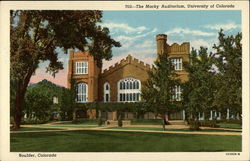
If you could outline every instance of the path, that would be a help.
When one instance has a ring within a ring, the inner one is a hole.
[[[165,131],[145,130],[136,130],[116,129],[108,129],[107,130],[107,126],[104,126],[92,128],[77,128],[53,127],[46,126],[47,129],[48,127],[48,130],[42,130],[22,131],[11,131],[11,133],[29,133],[34,132],[32,133],[39,132],[51,132],[70,131],[76,131],[82,130],[82,131],[86,130],[99,131],[110,131],[129,132],[135,132],[154,133],[159,133],[178,134],[189,134],[208,135],[226,135],[241,136],[241,131],[238,130],[240,129],[234,129],[220,128],[216,128],[202,127],[202,129],[213,129],[228,130],[235,131],[237,132],[232,132],[224,131],[226,132],[221,132],[195,131]],[[166,126],[166,129],[188,129],[188,126],[184,125],[170,125]],[[159,127],[161,128],[163,126],[157,125],[127,125],[123,127]],[[39,128],[45,128],[43,124],[43,126],[31,125],[22,125],[22,127]],[[49,130],[49,128],[53,128],[53,130]],[[108,127],[112,127],[112,126],[108,126]],[[117,127],[115,126],[113,126],[113,127]]]

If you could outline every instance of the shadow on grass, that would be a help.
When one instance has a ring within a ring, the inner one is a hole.
[[[107,131],[87,131],[89,130],[80,131],[75,131],[52,132],[34,133],[19,133],[11,134],[11,151],[14,152],[21,152],[19,151],[27,152],[31,151],[38,152],[44,151],[49,152],[208,152],[231,151],[241,151],[241,136],[227,136],[205,135],[172,134],[156,133],[121,132]]]

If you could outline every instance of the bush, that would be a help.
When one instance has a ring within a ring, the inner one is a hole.
[[[98,126],[102,126],[103,122],[103,121],[100,117],[98,120]]]
[[[122,119],[118,119],[118,126],[121,127],[123,126]]]
[[[10,123],[13,124],[14,122],[14,117],[11,116],[10,119]]]
[[[223,119],[221,120],[217,120],[217,123],[223,123],[234,124],[238,124],[242,125],[242,120],[232,119],[227,120],[229,119]]]
[[[217,121],[215,120],[204,120],[200,121],[200,123],[201,126],[210,127],[219,127],[219,125],[217,125]]]
[[[98,124],[98,121],[95,119],[82,118],[79,118],[72,120],[72,123],[77,124]]]
[[[200,122],[196,120],[189,120],[189,129],[192,130],[200,130]]]
[[[45,120],[33,119],[26,119],[22,121],[21,124],[43,124],[49,122],[49,119]]]
[[[131,124],[135,124],[133,125],[140,124],[148,124],[157,125],[161,125],[162,124],[162,120],[160,119],[133,119],[132,121],[131,119]]]

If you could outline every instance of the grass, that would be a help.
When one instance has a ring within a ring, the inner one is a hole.
[[[230,151],[241,151],[241,136],[230,136],[208,135],[198,135],[176,134],[165,134],[149,133],[127,132],[101,131],[66,131],[62,132],[54,132],[32,133],[10,133],[10,151],[13,152],[197,152]]]
[[[18,129],[18,131],[31,131],[44,130],[58,130],[58,128],[40,128],[26,127],[20,127],[22,128]]]
[[[162,120],[156,119],[148,119],[150,120],[142,119],[136,119],[138,120],[134,119],[136,120],[131,120],[131,125],[162,125]]]
[[[75,124],[88,124],[97,125],[98,124],[98,120],[96,119],[86,119],[81,118],[74,120],[70,123]]]
[[[220,128],[225,128],[238,129],[242,129],[242,125],[238,124],[222,123],[220,123],[218,124]]]
[[[167,129],[166,127],[165,131],[177,131],[192,132],[198,132],[196,131],[201,132],[239,132],[237,131],[228,130],[214,129],[204,129],[198,130],[182,129]],[[109,127],[106,129],[115,129],[130,130],[144,130],[163,131],[163,128],[145,127]]]
[[[35,128],[38,127],[40,128],[37,128],[42,130],[43,129],[58,128],[94,128],[99,127],[98,125],[90,124],[74,124],[69,122],[66,122],[62,123],[58,123],[42,124],[35,124],[31,125]]]
[[[62,122],[51,122],[51,124],[72,124],[72,121],[64,121]]]
[[[46,128],[47,127],[62,128],[95,128],[99,126],[95,125],[79,125],[81,124],[75,125],[69,124],[66,124],[62,125],[42,125],[40,126]]]

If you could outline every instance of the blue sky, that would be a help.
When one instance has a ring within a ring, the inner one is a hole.
[[[238,32],[241,32],[241,12],[237,10],[225,10],[221,11],[217,10],[193,10],[183,11],[179,10],[174,11],[166,10],[153,10],[143,11],[104,11],[101,25],[109,28],[111,37],[121,42],[122,47],[118,48],[113,48],[113,57],[111,61],[104,61],[103,69],[104,69],[124,58],[129,54],[149,64],[152,64],[156,57],[156,46],[155,35],[164,33],[168,35],[168,44],[177,43],[190,42],[190,46],[198,50],[200,46],[207,47],[211,52],[213,44],[217,43],[217,39],[220,28],[224,29],[224,33],[227,35],[234,35]],[[63,61],[65,69],[57,74],[55,79],[47,74],[44,74],[44,63],[40,65],[41,68],[37,70],[36,75],[32,78],[31,82],[36,82],[45,78],[58,84],[62,85],[66,85],[67,65],[68,55],[61,53],[59,56],[61,61]],[[56,81],[60,78],[64,83]]]
[[[198,50],[200,46],[207,47],[211,52],[213,44],[217,42],[218,33],[221,27],[224,29],[226,34],[235,34],[241,30],[241,11],[206,11],[202,10],[190,11],[166,11],[162,10],[160,11],[105,11],[103,15],[103,26],[107,26],[110,30],[112,37],[121,42],[122,46],[121,48],[116,48],[112,51],[114,55],[113,59],[116,60],[117,58],[124,57],[128,54],[143,60],[146,62],[151,64],[155,58],[156,48],[155,35],[163,33],[168,35],[168,39],[167,41],[169,44],[176,43],[190,42],[191,46]]]

